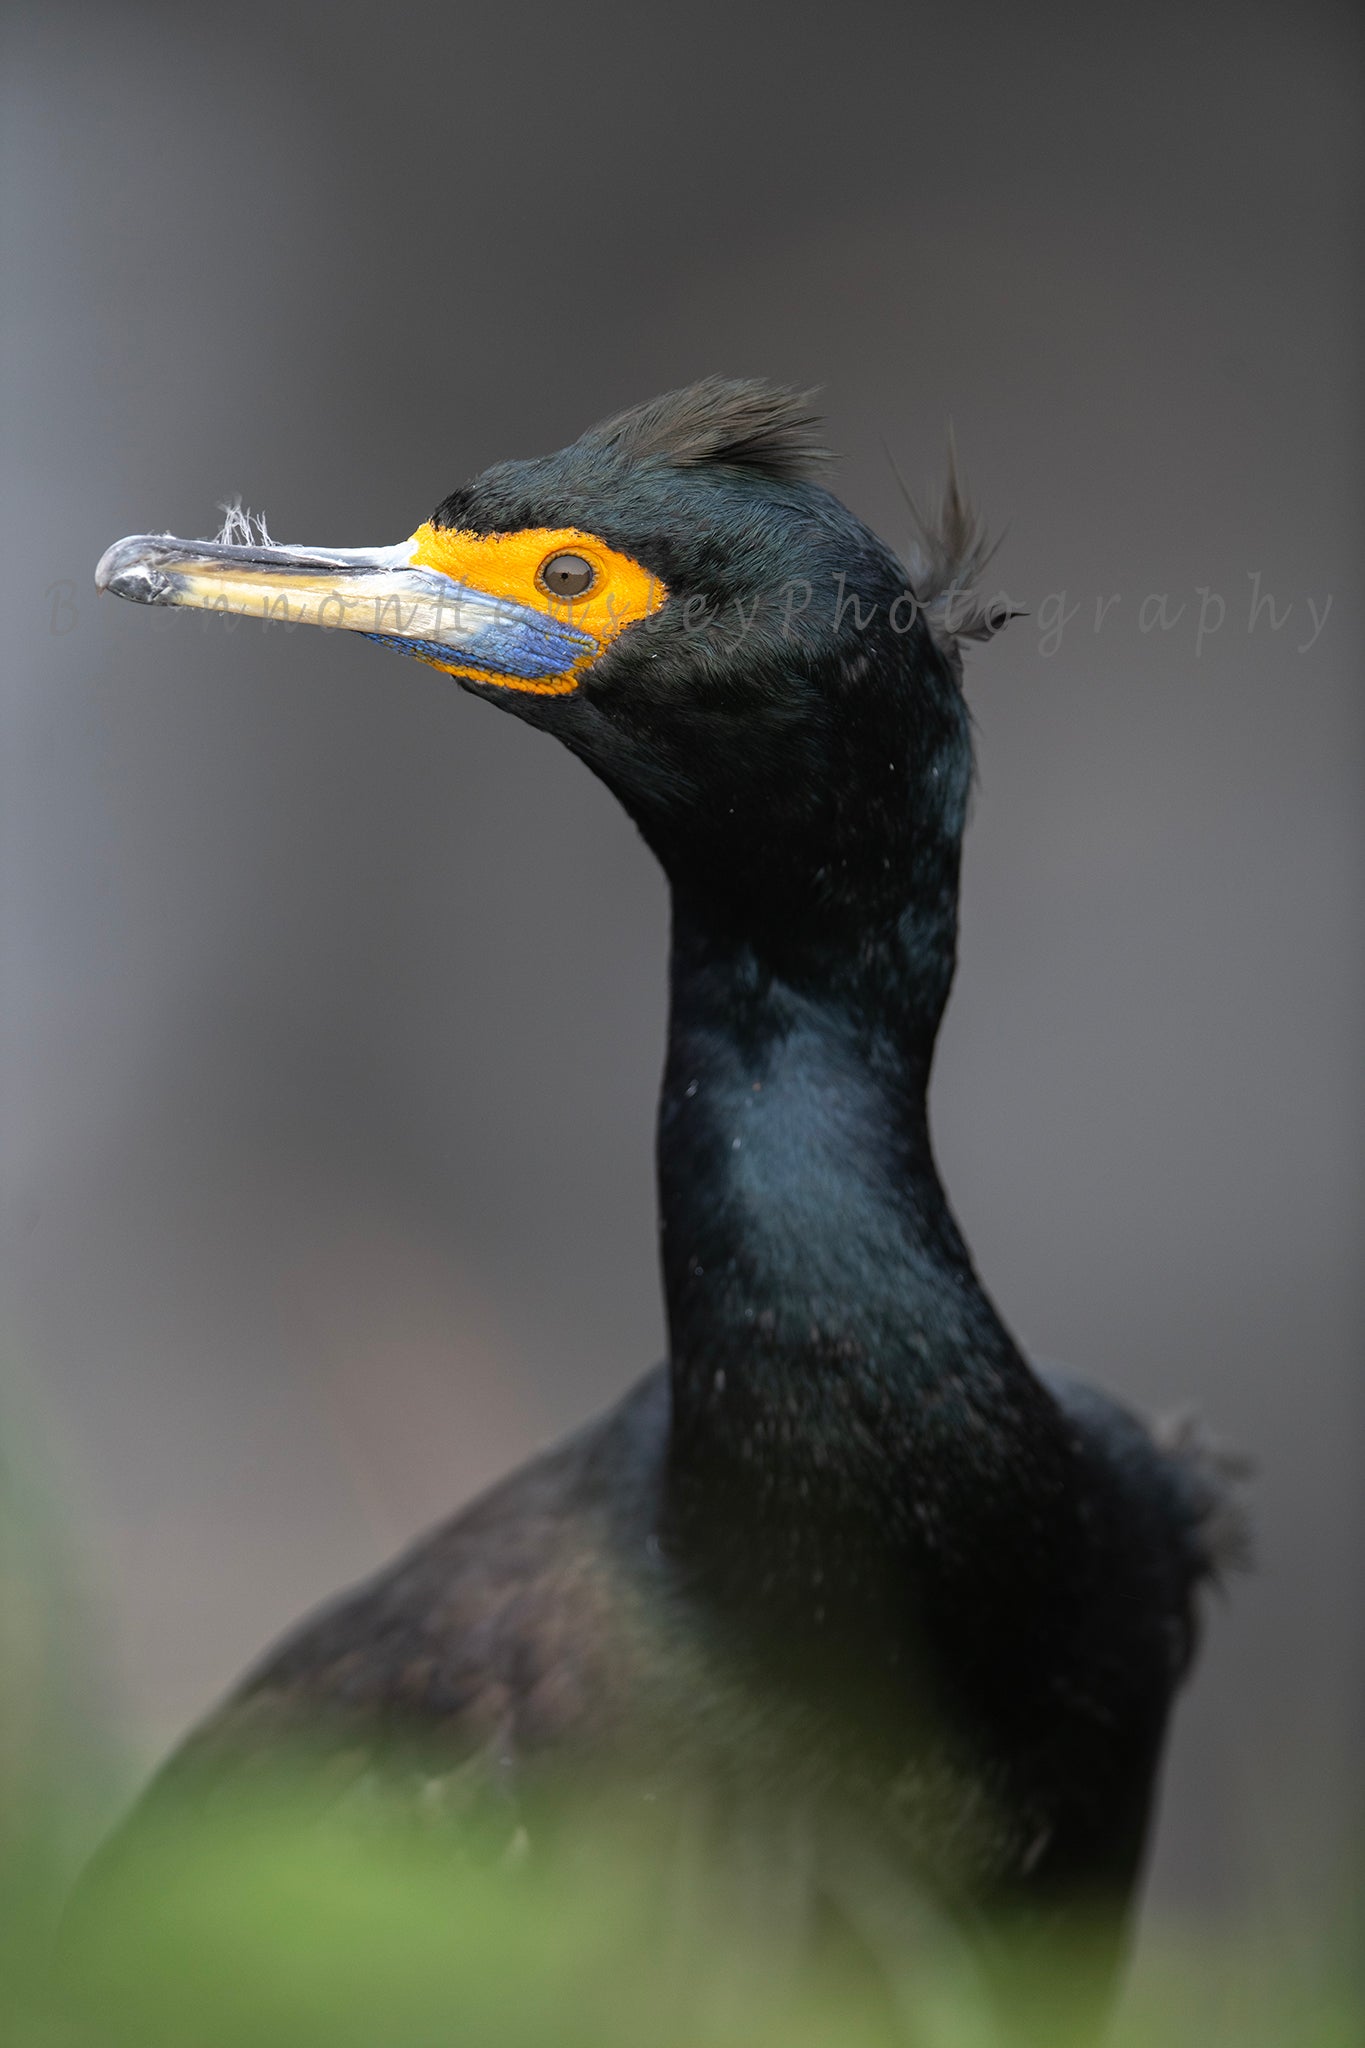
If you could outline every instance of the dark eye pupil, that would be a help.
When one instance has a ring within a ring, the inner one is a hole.
[[[566,551],[551,557],[542,567],[541,580],[550,595],[571,598],[582,595],[592,586],[595,573],[591,563],[581,556]]]

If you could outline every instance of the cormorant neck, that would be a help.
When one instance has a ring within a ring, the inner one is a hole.
[[[851,946],[773,947],[717,913],[714,903],[674,886],[669,1042],[657,1132],[662,1244],[674,1403],[668,1514],[676,1547],[772,1606],[822,1622],[835,1609],[903,1612],[916,1583],[927,1600],[994,1585],[1005,1603],[1021,1571],[1045,1571],[1052,1550],[1037,1511],[1064,1483],[1057,1410],[1021,1358],[980,1285],[934,1168],[925,1099],[935,1034],[951,971],[955,890]],[[1023,1559],[1021,1512],[1037,1542]]]

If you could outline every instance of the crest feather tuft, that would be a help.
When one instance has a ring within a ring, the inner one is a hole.
[[[582,437],[584,442],[615,450],[631,461],[661,460],[683,468],[711,465],[743,469],[783,483],[819,475],[830,459],[820,437],[821,418],[814,408],[815,392],[788,389],[759,380],[709,376],[687,387],[636,406],[597,425]]]
[[[888,447],[888,457],[913,524],[913,534],[905,556],[910,582],[929,628],[940,648],[961,668],[960,642],[986,640],[1022,611],[1001,597],[985,598],[978,586],[1000,543],[990,538],[984,519],[971,504],[960,476],[954,437],[949,428],[947,475],[937,507],[923,513],[909,490]]]

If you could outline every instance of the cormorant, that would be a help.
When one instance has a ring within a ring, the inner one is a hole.
[[[596,426],[559,454],[497,465],[449,495],[408,541],[375,551],[280,547],[249,527],[207,543],[137,535],[108,550],[96,582],[120,597],[342,626],[421,659],[570,747],[616,794],[663,865],[672,892],[671,1005],[656,1151],[669,1357],[605,1417],[527,1465],[289,1637],[171,1763],[172,1784],[273,1747],[300,1727],[344,1752],[356,1772],[397,1745],[426,1781],[497,1782],[520,1814],[552,1774],[704,1799],[717,1835],[800,1846],[802,1913],[829,1907],[887,1959],[886,1888],[926,1892],[966,1923],[1014,1908],[1045,1922],[1103,1900],[1121,1921],[1139,1870],[1168,1711],[1192,1656],[1197,1592],[1224,1561],[1234,1514],[1220,1461],[1190,1432],[1160,1437],[1108,1396],[1026,1360],[982,1287],[936,1172],[925,1109],[931,1057],[954,970],[960,851],[973,762],[959,645],[1000,625],[973,593],[986,549],[954,479],[906,568],[824,485],[811,394],[711,377]]]

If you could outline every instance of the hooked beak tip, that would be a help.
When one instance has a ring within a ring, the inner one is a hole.
[[[108,593],[146,604],[166,603],[172,588],[172,580],[157,563],[155,541],[150,536],[131,536],[114,543],[100,558],[95,571],[95,587],[98,594]]]

